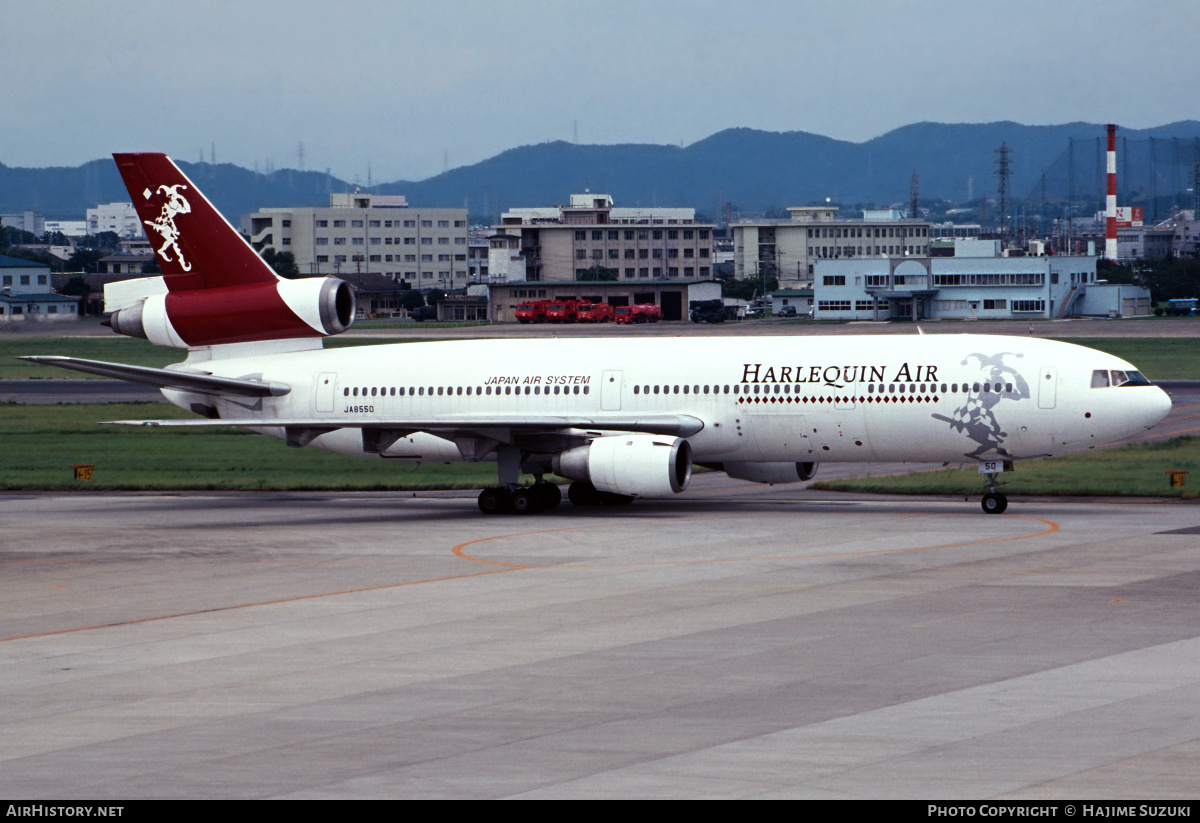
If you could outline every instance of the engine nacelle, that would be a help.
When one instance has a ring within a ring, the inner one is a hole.
[[[355,297],[352,287],[340,279],[326,277],[302,279],[175,291],[150,295],[140,302],[115,311],[107,322],[117,333],[149,339],[154,344],[185,348],[190,347],[277,339],[321,337],[342,333],[352,325],[355,313]]]
[[[768,484],[780,484],[807,481],[815,476],[819,464],[814,462],[795,463],[773,462],[726,462],[721,465],[727,475],[733,478]]]
[[[685,439],[645,434],[608,435],[595,439],[587,446],[566,450],[552,459],[553,472],[570,479],[590,482],[597,490],[637,497],[660,497],[683,492],[690,481],[692,468],[692,449]]]

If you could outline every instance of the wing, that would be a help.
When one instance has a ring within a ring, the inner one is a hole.
[[[259,397],[282,396],[291,392],[291,387],[283,384],[245,378],[214,377],[211,373],[135,366],[61,356],[22,356],[16,359],[21,359],[127,381],[178,390],[243,397]]]
[[[239,427],[259,430],[284,428],[288,446],[304,446],[320,435],[341,429],[361,429],[365,451],[376,453],[384,451],[397,440],[416,432],[423,432],[454,441],[471,441],[508,443],[540,436],[555,435],[585,441],[604,432],[634,432],[683,437],[689,437],[704,429],[704,421],[689,415],[521,415],[452,414],[433,418],[275,418],[156,420],[128,420],[106,421],[106,425],[165,427]]]

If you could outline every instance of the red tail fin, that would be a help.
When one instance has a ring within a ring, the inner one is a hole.
[[[140,299],[115,311],[109,322],[118,333],[147,338],[158,345],[193,347],[271,340],[321,337],[342,332],[353,322],[356,306],[350,285],[331,277],[290,280],[280,279],[165,154],[113,154],[116,162],[159,260],[167,293],[163,294],[161,285],[147,289]]]
[[[156,255],[170,291],[261,283],[275,283],[279,278],[170,159],[164,154],[156,153],[114,154],[114,158]]]

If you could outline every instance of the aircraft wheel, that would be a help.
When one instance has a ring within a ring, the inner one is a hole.
[[[537,494],[543,510],[552,510],[558,507],[562,499],[562,494],[557,485],[549,482],[539,482],[532,487],[533,491]]]
[[[478,501],[479,510],[486,515],[495,515],[509,512],[509,496],[504,489],[488,488],[481,491]]]
[[[987,493],[982,498],[981,505],[983,512],[987,514],[1001,514],[1007,509],[1007,500],[1004,494],[996,493]]]
[[[591,483],[584,481],[575,481],[569,486],[568,493],[568,498],[575,506],[592,506],[597,505],[601,502],[599,494]]]
[[[535,514],[543,510],[538,492],[529,488],[519,488],[512,493],[510,497],[510,502],[511,510],[516,514]]]

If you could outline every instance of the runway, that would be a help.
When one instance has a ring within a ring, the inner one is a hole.
[[[236,797],[643,797],[1192,798],[1200,771],[1200,553],[1200,507],[1195,503],[1014,499],[1006,516],[983,517],[976,502],[824,495],[798,486],[759,487],[709,473],[678,499],[600,510],[570,508],[532,518],[478,516],[471,493],[5,494],[0,564],[0,793],[30,798]]]

